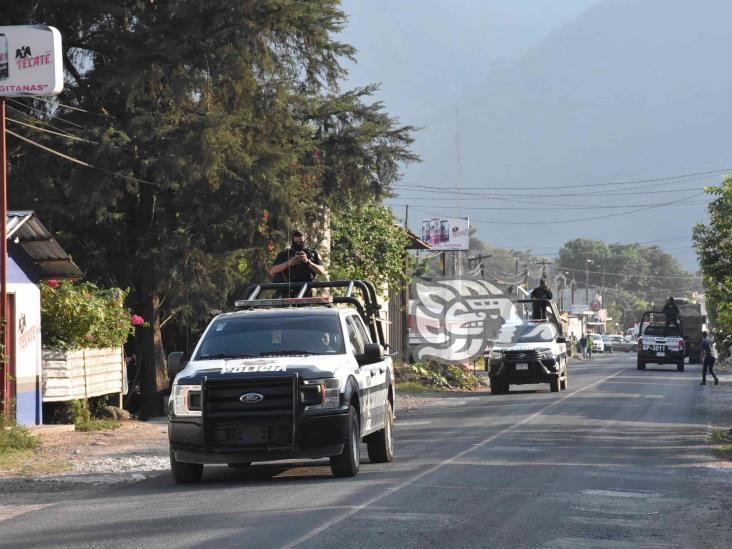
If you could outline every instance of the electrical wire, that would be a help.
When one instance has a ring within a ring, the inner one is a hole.
[[[113,118],[109,115],[106,115],[101,113],[97,113],[78,107],[61,103],[58,101],[50,100],[40,97],[35,97],[32,99],[41,101],[60,107],[100,117],[105,118]]]
[[[48,113],[42,110],[32,106],[28,105],[9,97],[5,97],[6,100],[18,105],[32,110],[42,114],[44,116],[48,116]],[[58,116],[53,116],[53,119],[63,122],[76,127],[80,129],[86,129],[85,126],[76,123],[65,119]]]
[[[462,186],[461,189],[496,190],[517,190],[515,189],[532,190],[567,189],[571,188],[598,187],[640,184],[674,180],[680,180],[693,177],[718,175],[727,172],[732,172],[732,168],[726,168],[724,169],[712,170],[708,171],[645,179],[630,180],[615,182],[594,183],[590,184],[583,184],[552,186],[531,187],[501,186],[482,186],[468,187]],[[404,183],[399,185],[417,188],[428,188],[439,189],[439,187]]]
[[[603,216],[588,217],[565,220],[543,221],[515,221],[517,222],[507,221],[485,220],[470,218],[473,222],[494,224],[509,225],[536,225],[563,224],[598,220],[622,216],[667,206],[688,200],[695,197],[706,194],[703,192],[687,196],[677,200],[653,205],[629,211],[603,215]],[[414,207],[414,210],[430,215],[441,215],[435,213],[420,209]]]
[[[6,129],[6,133],[38,148],[79,165],[89,168],[94,169],[115,177],[147,185],[153,186],[159,189],[163,189],[160,184],[116,172],[103,168],[98,167],[79,159],[70,156],[43,145],[10,130]]]
[[[6,120],[32,129],[36,131],[44,132],[60,136],[69,139],[82,142],[98,145],[99,143],[94,141],[88,140],[83,138],[60,132],[50,130],[22,122],[6,116]]]
[[[441,208],[448,209],[473,210],[514,211],[546,211],[548,206],[524,207],[504,207],[494,206],[490,207],[470,206],[464,206],[442,205]],[[626,204],[624,205],[594,205],[590,208],[594,210],[599,209],[613,209],[634,208],[638,206],[637,204]],[[551,208],[557,210],[587,210],[588,206],[574,206],[556,205]],[[709,200],[699,200],[677,204],[682,206],[704,204],[708,204]],[[404,207],[408,204],[386,204],[384,205],[395,207]]]
[[[597,271],[581,269],[575,269],[567,267],[557,266],[556,269],[562,271],[568,271],[578,273],[585,273],[603,275],[609,276],[628,277],[659,279],[687,279],[689,280],[694,279],[699,280],[703,278],[701,276],[691,275],[647,275],[628,273],[617,273],[601,271]]]
[[[659,194],[659,190],[653,190],[649,191],[611,192],[574,193],[560,194],[532,194],[531,198],[551,198],[588,197],[601,198],[611,196],[634,196],[654,194]],[[505,194],[493,194],[469,193],[456,189],[438,190],[423,190],[427,193],[458,195],[470,198],[483,198],[487,199],[500,198],[508,198],[515,197],[517,193]],[[699,190],[699,186],[690,188],[678,189],[664,189],[662,193],[666,194],[676,192],[686,192],[695,190]],[[441,197],[433,200],[442,201]]]
[[[5,106],[16,113],[20,114],[37,123],[62,133],[64,135],[69,136],[73,136],[73,134],[68,133],[63,129],[53,125],[44,120],[42,120],[28,113],[18,109],[10,105]]]

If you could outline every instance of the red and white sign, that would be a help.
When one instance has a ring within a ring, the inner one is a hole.
[[[58,30],[52,27],[40,25],[28,25],[26,26],[0,26],[0,96],[48,96],[57,95],[63,90],[63,72],[61,34]]]

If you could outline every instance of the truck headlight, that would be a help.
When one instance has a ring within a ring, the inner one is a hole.
[[[179,385],[175,384],[172,389],[169,404],[169,408],[175,416],[201,416],[201,385]]]
[[[304,380],[300,392],[300,402],[305,405],[305,410],[332,409],[339,407],[340,403],[340,384],[338,379],[332,378]]]
[[[555,356],[551,349],[537,349],[538,357],[539,360],[546,360],[553,359],[556,357]]]
[[[497,360],[501,360],[503,357],[503,351],[501,350],[492,350],[490,353],[490,359]]]

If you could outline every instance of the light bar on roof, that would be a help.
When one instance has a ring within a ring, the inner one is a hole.
[[[235,301],[235,307],[239,308],[250,307],[256,308],[269,307],[279,307],[301,305],[328,305],[333,303],[333,300],[331,296],[327,296],[323,297],[284,298],[268,299],[238,300]]]

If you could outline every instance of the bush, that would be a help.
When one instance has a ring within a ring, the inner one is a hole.
[[[134,315],[123,305],[128,292],[117,288],[101,289],[89,282],[75,284],[71,282],[51,280],[41,286],[42,335],[45,347],[69,350],[96,348],[117,347],[125,344],[133,329],[133,318],[138,325],[143,319]]]
[[[413,382],[417,385],[425,386],[430,388],[439,390],[446,389],[470,390],[478,388],[481,384],[480,379],[465,367],[457,365],[442,365],[430,362],[431,363],[419,363],[402,365],[398,368],[397,377],[403,382]]]
[[[27,450],[36,449],[40,443],[39,439],[31,434],[27,428],[16,425],[5,427],[0,424],[0,453],[16,450]]]

